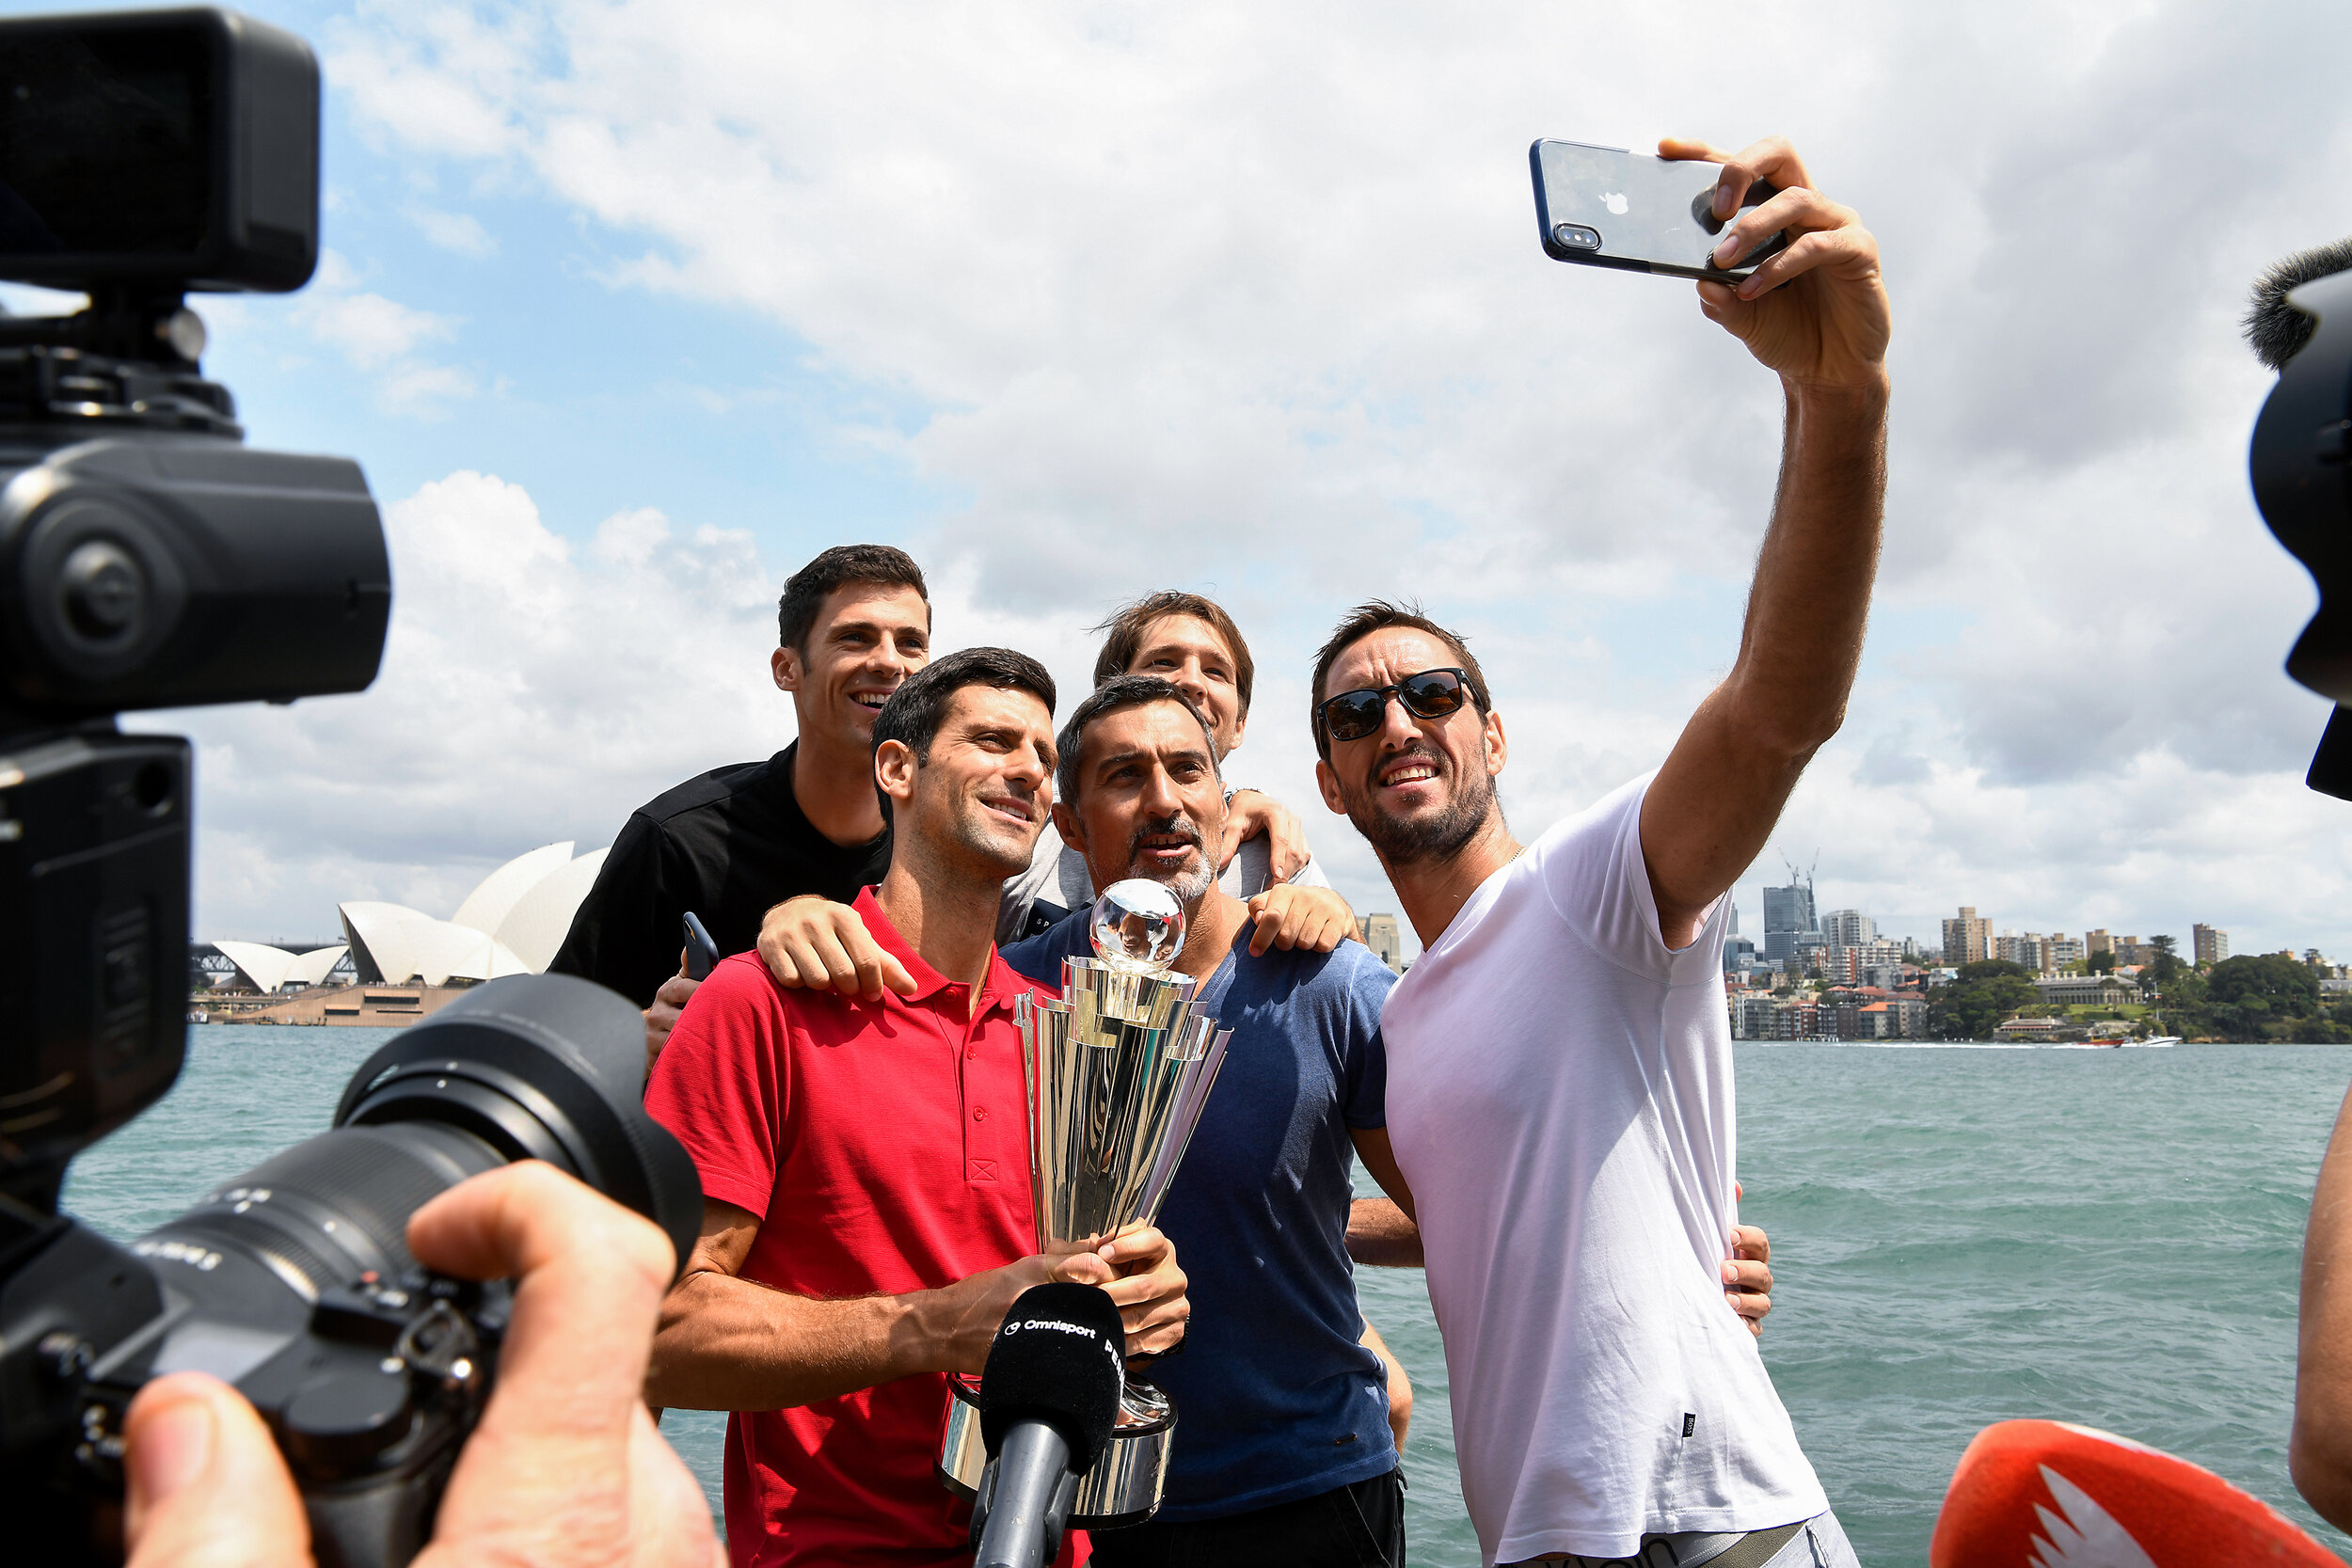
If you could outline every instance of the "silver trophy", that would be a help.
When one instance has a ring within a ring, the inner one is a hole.
[[[1167,971],[1184,945],[1184,913],[1172,893],[1159,882],[1136,878],[1108,887],[1093,905],[1090,934],[1097,958],[1063,960],[1063,1000],[1016,999],[1030,1112],[1033,1199],[1040,1248],[1097,1244],[1129,1227],[1153,1223],[1221,1068],[1231,1031],[1191,1009],[1197,981]],[[1172,1401],[1161,1389],[1129,1378],[1112,1442],[1079,1484],[1071,1525],[1096,1529],[1141,1522],[1158,1507],[1175,1418]],[[953,1491],[976,1496],[987,1478],[975,1377],[956,1375],[938,1471]]]

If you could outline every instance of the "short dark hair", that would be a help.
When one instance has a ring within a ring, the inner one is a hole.
[[[852,545],[830,547],[787,578],[778,605],[779,645],[806,654],[806,644],[825,598],[838,588],[858,583],[912,587],[929,607],[928,589],[920,568],[903,550],[882,545]]]
[[[1074,805],[1085,731],[1095,721],[1114,712],[1158,703],[1173,703],[1184,708],[1200,725],[1213,766],[1218,772],[1214,736],[1208,721],[1190,699],[1171,682],[1157,676],[1116,675],[1101,683],[1078,705],[1057,737],[1058,755],[1056,784],[1057,799]]]
[[[1375,598],[1358,605],[1338,626],[1319,650],[1311,686],[1311,726],[1319,755],[1327,763],[1331,752],[1322,721],[1325,682],[1337,659],[1355,642],[1377,631],[1394,626],[1421,630],[1447,645],[1467,675],[1472,702],[1482,716],[1492,713],[1491,696],[1484,673],[1462,637],[1424,616],[1417,600],[1400,604]]]
[[[963,649],[936,660],[900,683],[876,716],[871,736],[874,749],[892,739],[907,746],[919,760],[926,760],[955,693],[971,686],[1026,691],[1041,700],[1050,716],[1057,701],[1055,684],[1043,665],[1027,656],[996,646]],[[891,817],[891,801],[876,784],[886,823]]]
[[[1149,628],[1159,620],[1181,616],[1198,618],[1211,626],[1227,644],[1234,665],[1235,686],[1243,715],[1248,713],[1254,686],[1254,663],[1248,648],[1233,620],[1223,608],[1201,594],[1170,590],[1152,594],[1120,609],[1093,629],[1108,634],[1094,666],[1093,678],[1097,687],[1126,673],[1140,650]]]

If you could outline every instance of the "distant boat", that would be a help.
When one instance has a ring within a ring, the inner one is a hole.
[[[2175,1046],[2182,1042],[2182,1037],[2153,1037],[2144,1040],[2125,1042],[2125,1043],[2145,1048],[2159,1048]]]
[[[2126,1043],[2122,1038],[2108,1038],[2093,1037],[2086,1039],[2083,1043],[2089,1047],[2106,1048],[2119,1048]]]

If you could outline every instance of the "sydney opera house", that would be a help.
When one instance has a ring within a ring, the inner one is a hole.
[[[484,879],[445,920],[387,901],[353,900],[337,906],[344,942],[300,952],[257,942],[218,941],[199,955],[199,967],[209,974],[209,990],[194,1006],[224,1021],[306,1022],[389,1022],[421,1015],[459,988],[505,975],[542,973],[554,958],[606,855],[604,848],[575,857],[569,841],[543,846],[505,863]]]

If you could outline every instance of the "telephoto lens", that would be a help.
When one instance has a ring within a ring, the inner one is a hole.
[[[375,1053],[348,1084],[330,1131],[290,1148],[209,1193],[195,1208],[132,1244],[162,1285],[163,1313],[89,1368],[79,1437],[83,1463],[119,1451],[119,1414],[143,1382],[168,1371],[201,1370],[236,1385],[271,1423],[306,1498],[321,1563],[403,1564],[428,1540],[440,1488],[487,1394],[504,1318],[506,1291],[425,1275],[407,1250],[405,1227],[416,1209],[468,1178],[515,1160],[543,1159],[654,1221],[671,1237],[681,1270],[699,1231],[702,1194],[691,1158],[641,1107],[643,1016],[616,993],[574,977],[542,975],[504,978],[477,988]]]

